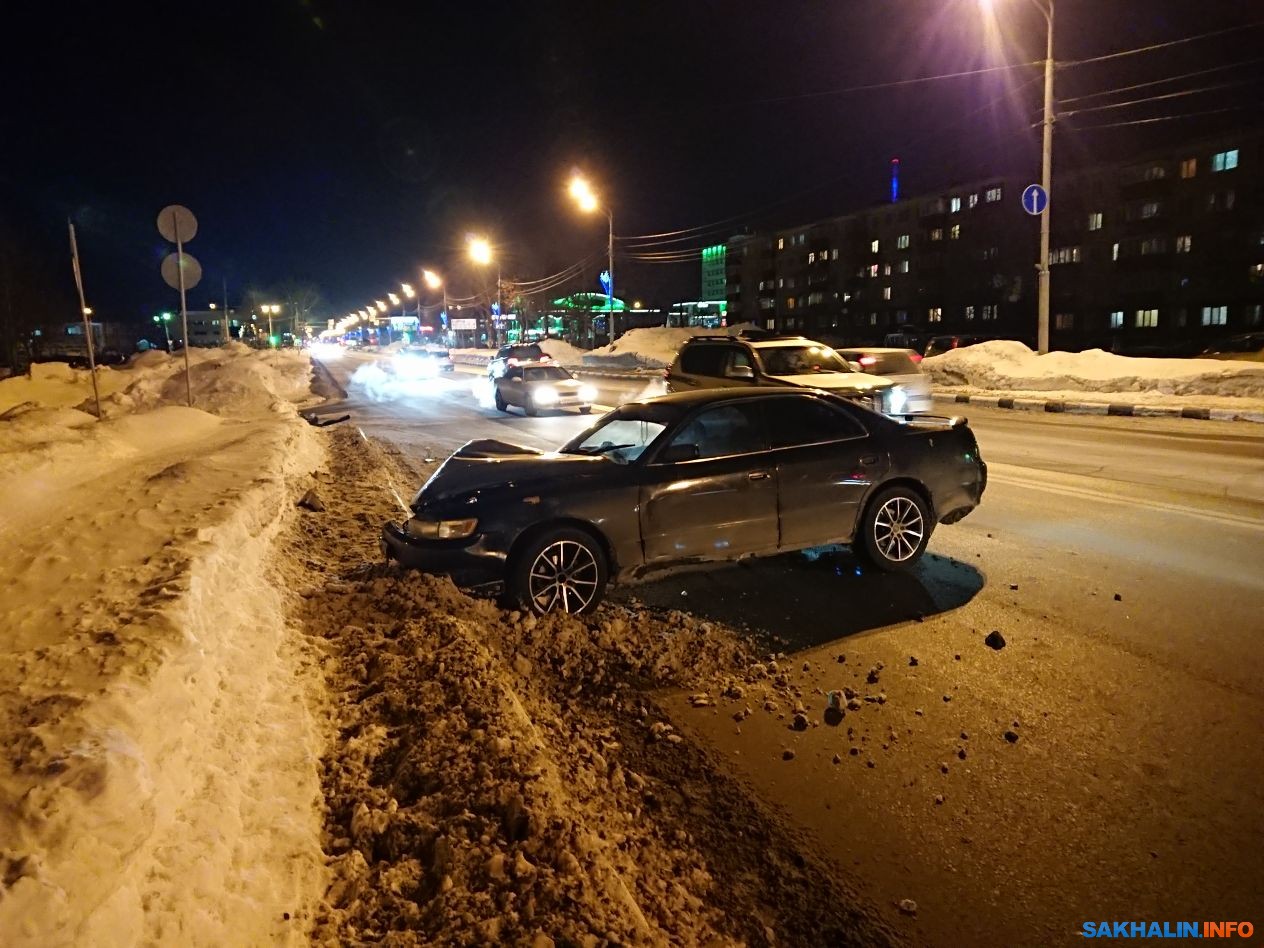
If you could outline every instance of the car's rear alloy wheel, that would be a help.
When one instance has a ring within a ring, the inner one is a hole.
[[[876,567],[889,571],[907,570],[918,561],[925,550],[933,526],[924,500],[914,490],[898,487],[886,490],[873,500],[866,510],[862,527],[861,551],[866,559]]]
[[[588,534],[576,529],[560,529],[544,535],[532,542],[516,556],[510,567],[507,590],[512,600],[538,614],[560,611],[576,614],[589,612],[601,601],[607,580],[607,569],[604,556],[596,541]]]
[[[494,402],[497,409],[502,412],[507,412],[508,406],[499,389],[496,389],[494,395]]]

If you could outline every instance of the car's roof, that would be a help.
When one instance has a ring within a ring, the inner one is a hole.
[[[915,353],[915,350],[904,347],[853,346],[842,346],[840,347],[835,347],[836,351],[849,352],[859,352],[883,354],[902,354]]]
[[[768,386],[703,389],[669,394],[627,403],[623,406],[648,403],[678,405],[686,407],[702,404],[783,395],[795,395],[812,394],[829,396],[829,392],[802,386],[788,386]]]

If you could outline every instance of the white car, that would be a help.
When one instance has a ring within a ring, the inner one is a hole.
[[[511,405],[521,407],[526,415],[534,416],[542,410],[573,409],[582,414],[589,414],[598,395],[595,387],[579,381],[567,370],[553,363],[526,363],[507,367],[503,375],[494,380],[494,400],[497,409],[506,413]]]
[[[838,354],[858,371],[886,379],[896,386],[889,395],[890,412],[897,414],[906,413],[926,413],[932,410],[932,389],[930,376],[920,367],[922,356],[910,349],[879,347],[852,347],[837,349]]]

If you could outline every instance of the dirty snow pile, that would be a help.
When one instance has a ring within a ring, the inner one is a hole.
[[[91,397],[90,379],[66,372],[0,382],[9,407],[0,418],[0,629],[0,742],[7,758],[0,777],[0,939],[6,945],[261,944],[281,941],[324,887],[316,759],[321,749],[308,705],[322,695],[318,675],[285,619],[283,590],[275,583],[272,544],[324,454],[318,433],[299,418],[289,399],[306,400],[308,365],[294,355],[225,349],[199,355],[193,373],[195,402],[218,413],[184,407],[183,360],[148,354],[123,371],[103,370],[108,407],[103,422],[67,406]]]
[[[939,390],[967,393],[998,392],[1052,397],[1109,399],[1121,393],[1129,393],[1129,400],[1150,401],[1180,399],[1252,399],[1264,407],[1264,364],[1204,359],[1167,359],[1128,357],[1097,350],[1075,353],[1058,351],[1040,355],[1018,341],[996,340],[949,351],[921,362]]]
[[[636,605],[606,605],[590,618],[527,616],[466,595],[448,581],[380,565],[372,525],[401,513],[385,487],[427,474],[352,431],[333,431],[322,496],[326,510],[303,515],[292,543],[307,585],[295,620],[326,647],[325,674],[340,696],[331,728],[339,737],[325,758],[326,844],[332,881],[313,936],[317,944],[467,945],[748,944],[886,944],[889,935],[863,913],[829,869],[795,848],[790,834],[667,725],[649,688],[733,679],[755,663],[754,645],[726,629],[676,613],[654,614]]]

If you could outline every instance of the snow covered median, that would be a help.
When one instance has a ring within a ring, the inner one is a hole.
[[[1221,407],[1264,407],[1264,364],[1202,359],[1167,359],[1127,357],[1096,350],[1075,353],[1054,351],[1040,356],[1019,341],[995,340],[951,351],[924,360],[921,365],[932,377],[937,391],[962,394],[996,394],[1082,400],[1119,401],[1122,393],[1136,403],[1186,403],[1192,406]]]
[[[0,565],[0,616],[6,634],[0,648],[0,736],[10,764],[0,774],[0,939],[5,945],[260,944],[304,941],[305,919],[324,886],[316,757],[321,749],[309,708],[320,699],[319,677],[285,619],[284,592],[275,579],[272,545],[279,531],[293,518],[293,501],[324,457],[318,434],[298,417],[291,402],[308,400],[310,366],[300,353],[261,353],[234,347],[197,353],[192,379],[196,409],[184,407],[183,361],[154,352],[122,370],[101,370],[105,421],[70,407],[91,400],[91,378],[64,367],[0,382],[0,537],[7,555]]]

